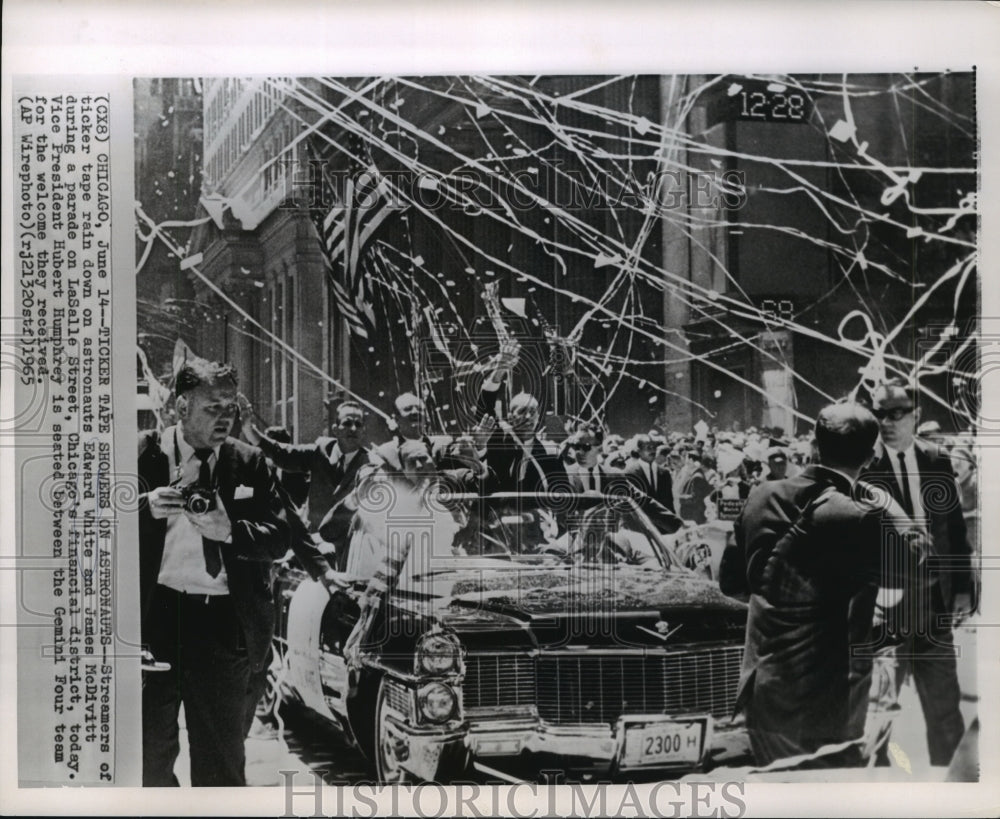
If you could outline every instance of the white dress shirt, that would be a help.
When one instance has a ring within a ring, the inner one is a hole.
[[[585,491],[590,490],[597,491],[601,491],[601,474],[598,466],[588,467],[577,465],[576,470],[577,477]]]
[[[158,579],[158,583],[178,591],[199,595],[225,595],[229,593],[225,565],[215,579],[206,570],[202,538],[183,512],[167,518],[167,531]],[[179,427],[175,426],[166,429],[161,437],[160,447],[169,460],[171,480],[176,482],[179,477],[181,486],[198,481],[201,463],[194,450],[184,439]],[[218,461],[220,447],[215,447],[208,460],[213,472]],[[176,460],[177,451],[180,455],[180,465]]]

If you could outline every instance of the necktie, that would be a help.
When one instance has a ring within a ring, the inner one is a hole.
[[[914,512],[908,473],[905,458],[905,453],[901,452],[898,455],[900,470],[900,478],[903,490],[902,495],[903,507],[907,514],[912,517]]]
[[[591,484],[592,488],[596,491],[600,491],[599,473],[597,467],[593,467],[589,472]]]
[[[221,555],[218,543],[202,537],[203,554],[207,573],[215,579],[220,574],[222,567]],[[201,449],[194,451],[200,462],[198,485],[207,491],[214,492],[210,460],[212,449]]]

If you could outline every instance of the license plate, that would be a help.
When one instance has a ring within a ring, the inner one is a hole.
[[[624,727],[624,742],[620,765],[622,768],[684,763],[697,764],[702,758],[707,721],[703,719],[685,721],[658,721],[626,723]]]

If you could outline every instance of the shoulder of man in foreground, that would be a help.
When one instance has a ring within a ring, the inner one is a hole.
[[[242,460],[249,461],[263,459],[263,454],[259,448],[234,437],[227,437],[223,446],[229,446]]]

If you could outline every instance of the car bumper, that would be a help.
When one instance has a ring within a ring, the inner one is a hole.
[[[464,770],[470,756],[479,759],[514,758],[529,753],[558,759],[563,769],[586,771],[597,775],[646,770],[669,772],[692,772],[700,770],[711,760],[740,753],[746,748],[746,736],[742,721],[717,721],[703,715],[685,719],[705,723],[703,743],[696,755],[688,759],[643,764],[626,758],[624,752],[626,725],[635,722],[671,724],[672,720],[658,715],[639,716],[621,719],[614,725],[600,724],[552,725],[532,716],[499,719],[470,715],[468,721],[452,730],[415,728],[390,717],[388,727],[404,751],[403,767],[421,779],[446,782]]]

